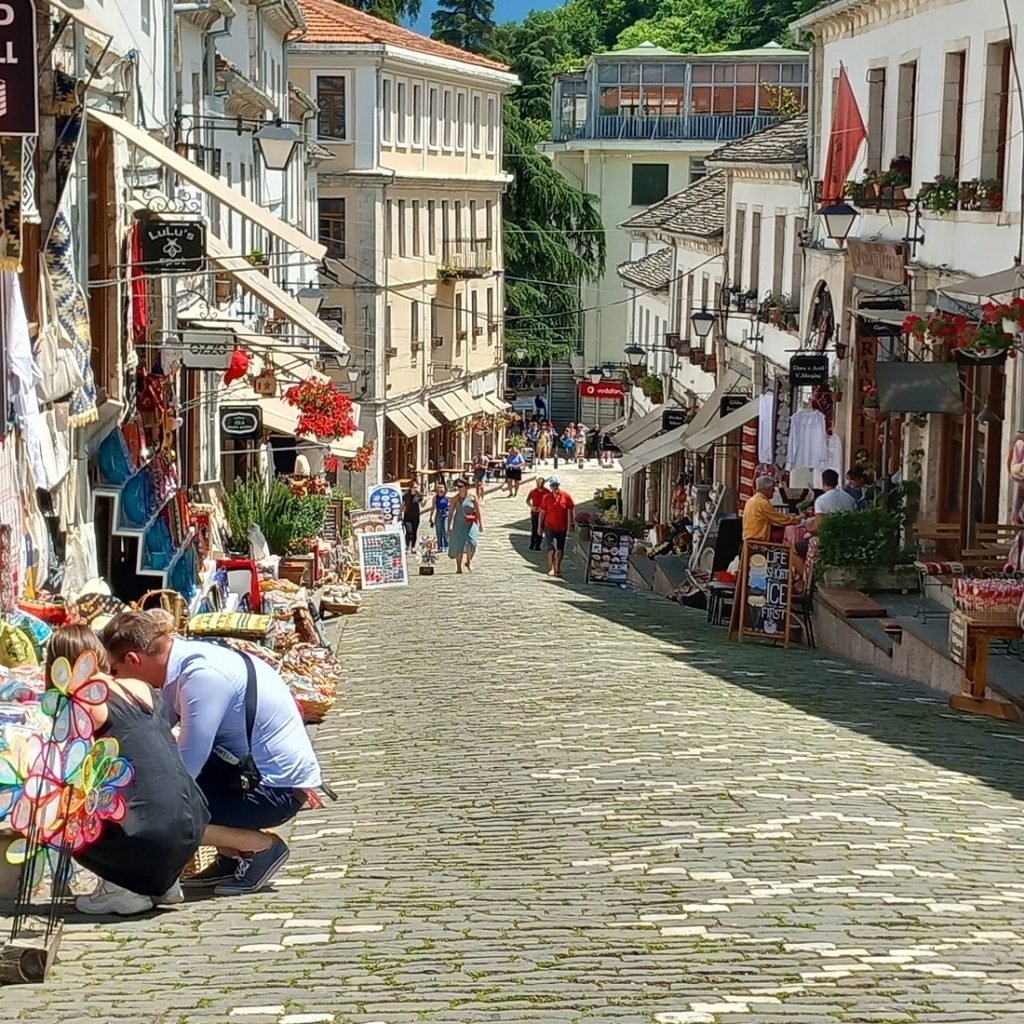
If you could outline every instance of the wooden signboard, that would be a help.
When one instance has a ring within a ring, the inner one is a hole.
[[[383,509],[352,509],[349,514],[349,522],[352,533],[357,536],[362,533],[381,532],[386,529],[388,522],[388,515]]]
[[[968,649],[968,627],[967,618],[962,613],[954,612],[949,618],[949,657],[960,666],[966,668]]]
[[[743,551],[735,605],[738,618],[738,638],[741,643],[746,635],[777,641],[782,640],[788,648],[790,636],[793,575],[792,568],[792,550],[790,545],[756,541],[745,541]]]
[[[593,528],[591,534],[586,574],[586,582],[591,583],[607,583],[617,585],[624,585],[628,583],[629,559],[634,539],[619,531]]]

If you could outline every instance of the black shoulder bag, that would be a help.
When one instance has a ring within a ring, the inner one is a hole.
[[[252,755],[252,740],[257,708],[257,685],[255,665],[251,657],[240,652],[235,651],[244,661],[246,668],[245,716],[246,742],[246,752],[241,759],[221,747],[215,747],[213,751],[216,761],[211,760],[210,764],[216,764],[217,769],[216,773],[225,789],[243,797],[254,791],[260,783],[262,776]]]

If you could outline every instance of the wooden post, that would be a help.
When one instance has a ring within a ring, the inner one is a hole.
[[[52,54],[42,59],[49,47],[51,32],[50,8],[48,4],[39,3],[36,10],[39,87],[39,136],[37,150],[37,164],[40,173],[39,190],[39,206],[41,217],[40,245],[45,245],[55,218],[57,207],[57,175],[55,155],[56,139],[54,108],[55,79]]]

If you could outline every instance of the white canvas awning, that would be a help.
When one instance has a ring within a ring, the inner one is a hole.
[[[388,409],[385,414],[388,421],[400,431],[404,435],[409,438],[417,437],[421,432],[421,427],[405,409]]]
[[[982,302],[987,299],[1019,290],[1024,290],[1024,267],[1018,266],[991,274],[972,278],[940,287],[938,291],[948,296],[962,298],[971,301]]]
[[[244,257],[234,252],[220,239],[213,234],[207,233],[207,254],[216,267],[230,274],[244,289],[291,322],[301,331],[336,353],[347,356],[349,349],[342,336],[275,284],[264,274]]]
[[[693,452],[702,451],[709,447],[716,441],[748,423],[759,415],[759,401],[753,400],[723,417],[717,418],[701,431],[688,433],[682,442],[682,447],[686,450]]]
[[[631,451],[660,432],[662,428],[662,414],[665,409],[674,408],[676,403],[672,402],[661,405],[630,421],[615,437],[616,446],[625,453]]]
[[[471,402],[469,393],[462,389],[441,394],[430,396],[430,400],[441,413],[443,417],[451,423],[475,415],[478,410]]]
[[[486,411],[496,414],[509,412],[510,408],[508,404],[500,399],[497,395],[492,393],[482,396],[482,401],[485,405]]]
[[[304,253],[318,264],[326,253],[326,247],[275,216],[151,136],[143,129],[114,114],[90,107],[87,115],[116,132],[126,140],[205,193],[264,229],[292,248]]]

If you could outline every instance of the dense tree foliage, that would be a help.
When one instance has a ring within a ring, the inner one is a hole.
[[[420,0],[339,0],[357,9],[384,20],[395,23],[414,20],[419,16],[422,4]]]
[[[494,28],[493,15],[494,7],[493,0],[440,0],[431,17],[432,37],[453,46],[479,53],[488,53]]]

